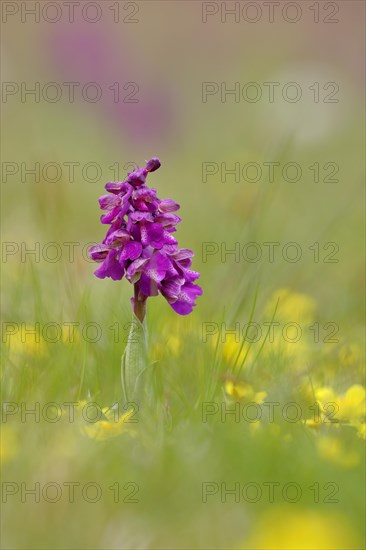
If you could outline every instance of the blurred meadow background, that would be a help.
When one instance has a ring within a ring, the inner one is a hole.
[[[363,195],[364,163],[364,3],[360,1],[279,3],[271,23],[267,3],[176,1],[105,2],[77,2],[72,23],[66,2],[41,2],[39,16],[27,13],[36,3],[3,2],[2,9],[2,414],[2,547],[9,549],[189,549],[354,549],[364,548],[365,418],[364,361],[364,210]],[[128,170],[154,156],[161,158],[162,167],[147,180],[161,198],[172,198],[181,204],[178,243],[195,251],[193,268],[201,273],[202,294],[191,316],[179,317],[161,296],[147,300],[150,370],[149,398],[134,411],[123,403],[119,362],[128,336],[133,288],[127,281],[98,280],[92,273],[97,266],[87,259],[87,247],[105,237],[97,200],[109,180],[123,180]],[[234,90],[237,82],[249,95],[220,94]],[[269,82],[275,83],[273,100],[269,100]],[[262,95],[256,102],[250,100],[259,88]],[[241,9],[234,15],[225,14],[225,9]],[[267,163],[276,163],[273,178]],[[300,88],[301,98],[290,101]]]

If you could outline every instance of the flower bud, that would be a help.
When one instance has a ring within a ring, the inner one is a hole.
[[[161,164],[160,160],[157,158],[153,158],[149,160],[146,165],[146,170],[149,172],[153,172],[160,168]]]

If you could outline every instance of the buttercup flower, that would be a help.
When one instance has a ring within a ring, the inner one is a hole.
[[[360,462],[361,458],[358,452],[344,443],[341,438],[326,436],[328,437],[321,437],[317,442],[318,453],[325,459],[341,467],[350,468],[357,466]]]
[[[362,546],[362,543],[354,529],[353,525],[349,524],[345,517],[332,512],[326,514],[324,511],[307,508],[294,508],[290,506],[276,506],[270,507],[260,515],[249,535],[237,548],[255,550],[263,549],[270,550],[280,549],[285,550],[340,550],[345,548],[354,549]]]
[[[359,384],[354,384],[343,394],[337,394],[331,387],[324,387],[318,388],[315,392],[316,398],[320,408],[321,413],[323,413],[325,417],[330,416],[330,421],[337,422],[349,423],[352,425],[358,425],[364,421],[366,412],[366,392],[364,387]]]
[[[253,403],[262,404],[267,396],[267,392],[264,391],[256,392],[251,385],[243,382],[242,381],[236,382],[228,378],[225,383],[225,391],[228,397],[232,398],[233,400],[240,401],[252,402]]]
[[[132,303],[135,314],[140,321],[144,320],[146,299],[161,293],[174,310],[181,315],[186,315],[192,312],[197,296],[202,295],[202,289],[194,282],[201,274],[191,270],[193,251],[186,249],[179,249],[177,241],[173,235],[176,231],[175,227],[182,219],[174,213],[181,207],[171,199],[158,199],[156,189],[147,187],[146,182],[147,175],[161,166],[160,159],[154,158],[148,161],[145,168],[135,168],[123,182],[108,182],[104,188],[109,192],[99,198],[100,209],[107,211],[101,218],[101,223],[111,225],[102,243],[89,248],[90,257],[101,264],[94,274],[100,278],[110,277],[114,280],[120,280],[125,276],[128,281],[134,285],[135,293]]]
[[[100,420],[84,428],[84,433],[90,438],[102,441],[127,433],[132,436],[135,436],[135,431],[130,426],[130,419],[136,412],[132,409],[121,415],[117,421],[114,419],[114,415],[109,412],[107,408],[102,410],[107,420]]]
[[[1,430],[2,432],[0,440],[0,463],[4,464],[14,458],[17,454],[19,446],[18,443],[18,438],[13,428],[9,426],[3,425]]]

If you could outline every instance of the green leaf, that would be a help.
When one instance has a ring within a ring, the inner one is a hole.
[[[144,392],[145,380],[145,372],[148,364],[147,357],[147,331],[146,326],[139,321],[136,316],[133,316],[128,337],[127,344],[121,359],[121,376],[122,388],[125,402],[132,402],[139,403]]]

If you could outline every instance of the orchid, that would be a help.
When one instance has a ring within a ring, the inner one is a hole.
[[[147,297],[162,294],[174,311],[181,315],[186,315],[192,312],[197,297],[202,294],[202,289],[194,282],[201,276],[198,272],[191,270],[193,251],[183,248],[179,250],[177,241],[173,235],[176,231],[176,226],[182,219],[174,213],[181,207],[173,199],[158,199],[156,189],[147,187],[146,180],[148,174],[157,170],[161,165],[159,158],[151,158],[144,168],[135,168],[123,182],[108,182],[105,187],[108,194],[101,196],[99,200],[100,208],[107,212],[101,216],[101,223],[110,225],[103,243],[90,247],[90,257],[101,265],[95,272],[96,276],[102,279],[109,277],[115,280],[121,280],[124,276],[134,287],[134,296],[131,301],[135,315],[142,323],[145,317]]]

